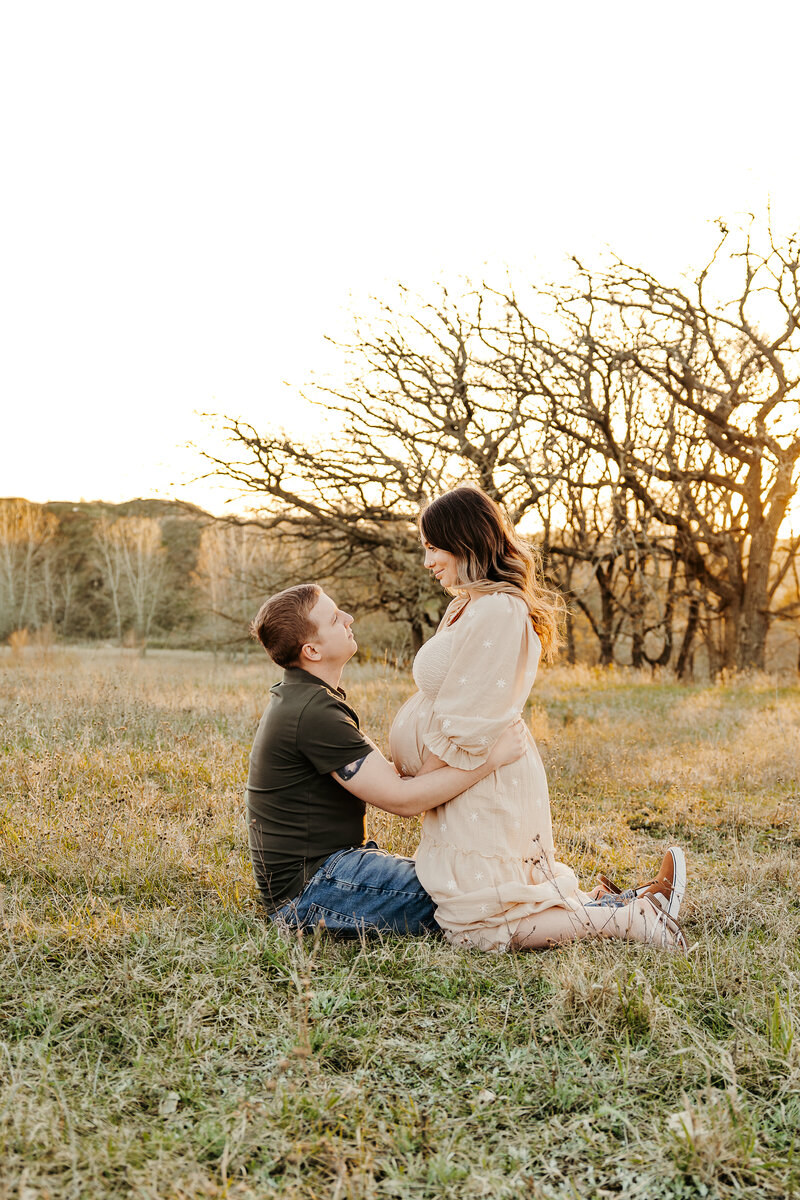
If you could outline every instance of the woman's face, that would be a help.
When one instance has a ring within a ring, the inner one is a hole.
[[[452,588],[458,586],[458,579],[455,556],[449,552],[436,548],[429,543],[423,535],[421,539],[425,555],[424,560],[424,565],[438,580],[443,588]]]

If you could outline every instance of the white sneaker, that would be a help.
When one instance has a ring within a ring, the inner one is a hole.
[[[676,921],[685,892],[687,879],[685,855],[679,847],[672,847],[667,850],[656,878],[648,883],[637,887],[635,893],[637,898],[648,898],[658,905],[667,916]]]
[[[676,920],[665,912],[656,900],[649,895],[641,898],[647,902],[653,909],[656,915],[656,921],[654,927],[651,931],[646,944],[674,952],[686,954],[688,950],[686,938]]]

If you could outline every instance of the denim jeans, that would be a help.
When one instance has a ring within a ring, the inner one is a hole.
[[[417,878],[413,860],[380,850],[375,842],[368,841],[363,847],[342,849],[329,856],[307,883],[302,892],[270,915],[272,920],[293,928],[311,929],[322,924],[329,933],[352,937],[373,933],[421,934],[427,931],[439,931],[434,919],[434,905]]]

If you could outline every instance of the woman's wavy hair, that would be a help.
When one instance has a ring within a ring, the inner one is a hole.
[[[457,585],[449,591],[457,595],[467,590],[480,593],[506,592],[521,596],[526,602],[533,626],[540,638],[544,660],[552,661],[560,644],[559,621],[564,606],[561,597],[542,582],[540,559],[537,553],[520,538],[502,508],[476,485],[463,484],[429,503],[420,513],[419,528],[423,539],[431,546],[452,553],[456,558]]]

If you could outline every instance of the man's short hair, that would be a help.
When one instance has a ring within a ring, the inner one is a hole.
[[[261,642],[268,654],[277,665],[286,668],[297,664],[303,645],[314,638],[319,631],[310,618],[310,614],[323,590],[316,584],[303,583],[286,589],[272,596],[264,602],[250,626],[250,634]]]

